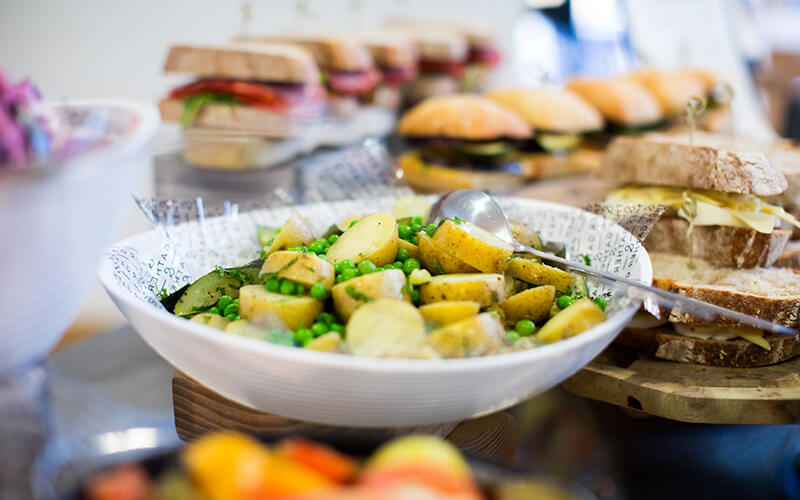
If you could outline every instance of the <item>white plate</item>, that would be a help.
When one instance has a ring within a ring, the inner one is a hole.
[[[72,124],[82,123],[89,116],[102,116],[108,120],[105,132],[91,150],[74,157],[54,171],[44,173],[27,170],[0,169],[0,234],[4,235],[0,249],[0,270],[4,283],[0,288],[0,372],[45,356],[58,341],[74,319],[94,279],[93,271],[103,249],[117,235],[130,195],[130,189],[149,162],[149,145],[161,121],[154,105],[127,101],[94,99],[61,103]]]
[[[345,426],[376,427],[401,427],[455,421],[498,411],[555,386],[585,365],[606,347],[634,314],[638,304],[614,300],[609,305],[609,320],[573,338],[528,351],[488,357],[439,361],[360,358],[273,345],[265,342],[231,335],[172,315],[159,305],[153,292],[165,285],[171,290],[213,268],[215,264],[226,266],[246,262],[257,256],[256,224],[281,225],[294,208],[312,219],[320,230],[345,216],[390,210],[393,199],[341,202],[257,211],[224,218],[211,218],[170,227],[167,242],[163,230],[154,230],[123,240],[107,251],[97,273],[110,295],[144,340],[178,369],[227,398],[256,409],[304,421]],[[610,221],[575,208],[538,201],[508,198],[501,201],[511,215],[538,228],[546,240],[564,241],[572,255],[590,254],[594,266],[628,274],[632,278],[651,283],[652,271],[648,254],[631,234]]]

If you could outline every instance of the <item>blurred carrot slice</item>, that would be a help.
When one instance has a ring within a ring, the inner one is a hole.
[[[86,487],[86,497],[90,500],[150,500],[154,492],[153,486],[146,472],[139,465],[122,465],[108,472],[99,475],[91,479]]]

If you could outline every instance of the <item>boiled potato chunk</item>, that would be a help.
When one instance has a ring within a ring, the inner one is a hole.
[[[438,354],[445,358],[460,358],[478,356],[494,353],[502,347],[505,330],[502,324],[492,313],[482,313],[437,329],[431,332],[426,341]]]
[[[327,262],[334,264],[348,259],[357,264],[364,260],[369,260],[378,267],[394,262],[398,247],[398,231],[396,222],[393,216],[387,213],[377,213],[364,218],[341,235],[327,252]]]
[[[346,353],[346,346],[338,332],[328,332],[312,340],[305,345],[305,349],[316,350],[316,351],[336,353]]]
[[[550,285],[546,285],[529,289],[512,296],[499,305],[505,313],[506,319],[509,324],[515,324],[518,320],[525,319],[529,319],[537,323],[547,318],[555,299],[555,288]]]
[[[462,273],[477,272],[475,268],[469,265],[442,248],[433,241],[428,234],[424,232],[419,232],[418,238],[419,259],[424,267],[434,274],[457,273]]]
[[[402,239],[398,239],[398,249],[405,249],[409,253],[409,257],[418,259],[419,261],[420,255],[420,251],[417,245]]]
[[[270,254],[277,251],[300,246],[306,243],[313,241],[314,237],[311,222],[306,218],[297,212],[292,213],[273,240],[273,243],[265,248],[265,253]]]
[[[346,320],[352,315],[354,311],[367,302],[377,299],[386,298],[401,300],[410,302],[410,298],[406,293],[406,277],[403,271],[396,269],[391,269],[372,273],[356,277],[333,286],[331,293],[335,309],[340,316]]]
[[[405,358],[425,358],[430,356],[424,346],[426,331],[423,317],[414,306],[404,301],[389,299],[378,299],[362,306],[354,312],[347,324],[346,345],[355,356]]]
[[[536,336],[539,341],[543,343],[550,343],[574,336],[591,328],[596,325],[605,321],[606,315],[598,305],[588,298],[583,298],[576,301],[571,305],[561,311],[549,320],[538,332]]]
[[[312,254],[288,251],[278,251],[269,256],[262,267],[261,274],[268,274],[302,284],[309,288],[315,284],[320,283],[324,285],[326,289],[330,289],[335,281],[335,271],[333,266],[327,261]]]
[[[542,242],[538,233],[524,223],[513,219],[509,219],[509,224],[515,240],[524,245],[542,250]]]
[[[455,222],[449,219],[441,224],[432,238],[435,243],[469,265],[483,272],[490,273],[503,273],[506,266],[506,260],[514,253],[511,245],[485,230],[467,221]]]
[[[514,277],[534,285],[553,285],[557,291],[564,293],[571,284],[573,280],[573,276],[566,272],[534,260],[522,258],[513,258],[508,261],[507,273]]]
[[[431,203],[421,196],[408,195],[400,197],[396,200],[392,208],[392,215],[397,219],[420,216],[424,221],[428,219],[430,213]]]
[[[224,331],[230,322],[228,319],[218,314],[208,313],[202,313],[196,315],[192,317],[190,321],[208,326],[217,329]]]
[[[469,317],[477,315],[480,309],[480,303],[472,301],[442,301],[424,305],[419,308],[420,312],[426,320],[438,326],[443,326],[451,324]]]
[[[267,330],[274,329],[287,328],[294,331],[303,326],[307,327],[313,324],[315,318],[322,312],[323,306],[322,302],[307,296],[297,296],[285,295],[268,291],[263,285],[248,285],[240,289],[239,302],[240,316],[256,325]]]
[[[423,285],[419,288],[421,303],[426,304],[442,301],[473,301],[478,303],[481,307],[505,301],[505,290],[504,275],[498,274],[466,273],[468,274],[450,274],[434,276],[430,283]]]

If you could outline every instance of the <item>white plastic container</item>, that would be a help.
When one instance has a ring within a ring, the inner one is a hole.
[[[153,105],[113,100],[81,100],[68,103],[67,108],[73,120],[89,113],[101,112],[108,120],[107,130],[92,149],[45,173],[28,170],[0,170],[0,314],[0,373],[47,355],[74,319],[95,277],[94,270],[103,248],[118,232],[125,209],[131,204],[130,192],[149,161],[149,146],[161,122],[157,110]]]

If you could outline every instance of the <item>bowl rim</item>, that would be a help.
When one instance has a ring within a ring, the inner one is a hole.
[[[155,235],[158,229],[154,228],[123,239],[107,248],[97,268],[97,275],[107,292],[124,314],[126,309],[130,309],[170,328],[182,329],[211,343],[221,343],[227,348],[270,357],[278,357],[295,362],[308,363],[322,368],[341,369],[351,371],[366,371],[374,373],[444,374],[465,371],[476,372],[491,371],[511,365],[518,365],[580,350],[582,346],[596,342],[610,330],[621,330],[630,320],[640,307],[637,301],[625,307],[602,323],[576,336],[532,349],[509,353],[469,358],[430,360],[391,358],[372,358],[321,352],[274,344],[261,340],[227,334],[201,324],[190,322],[163,309],[159,309],[135,297],[115,280],[108,255],[111,249],[136,247],[132,243]],[[583,211],[579,208],[540,200],[506,196],[501,199],[538,204],[544,208],[572,211]],[[652,280],[652,263],[644,246],[640,245],[642,273],[640,280],[649,284]],[[370,202],[384,198],[395,198],[388,197],[309,204],[296,206],[301,208],[345,202],[353,203]],[[622,231],[627,231],[614,222],[606,220]],[[294,206],[285,206],[278,209],[290,209]],[[258,211],[276,210],[267,207]],[[585,212],[594,217],[601,216]]]
[[[133,100],[109,98],[85,98],[83,99],[71,99],[64,101],[48,101],[52,106],[66,108],[75,108],[122,109],[131,113],[140,123],[132,134],[126,134],[120,141],[101,148],[80,153],[73,157],[67,159],[64,164],[56,166],[54,172],[42,173],[30,168],[12,169],[0,169],[0,179],[44,179],[58,175],[66,179],[80,179],[84,176],[91,175],[99,169],[112,167],[118,163],[122,169],[122,162],[114,161],[128,156],[132,153],[144,148],[154,137],[161,123],[160,113],[154,104],[146,102]]]

